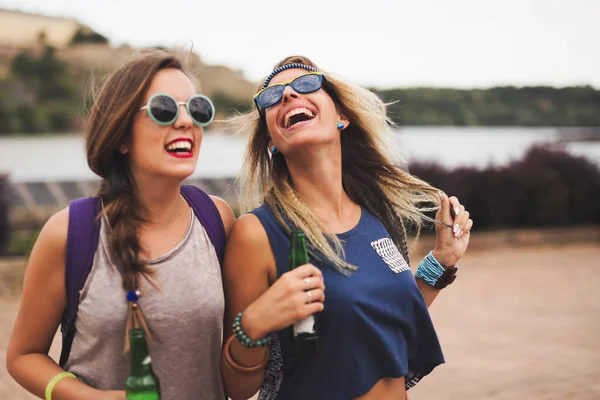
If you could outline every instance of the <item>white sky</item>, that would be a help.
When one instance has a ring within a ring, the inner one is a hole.
[[[205,62],[243,70],[248,79],[257,80],[269,73],[273,65],[287,55],[302,54],[310,57],[322,68],[339,74],[359,84],[379,87],[434,86],[457,87],[486,87],[498,85],[545,85],[560,86],[590,84],[600,89],[600,0],[359,0],[323,0],[304,2],[289,0],[30,0],[0,0],[0,7],[74,18],[108,37],[113,45],[128,43],[134,46],[159,45],[192,46]]]

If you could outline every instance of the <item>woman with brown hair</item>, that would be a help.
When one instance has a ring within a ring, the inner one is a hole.
[[[251,132],[240,182],[243,203],[250,212],[237,220],[227,243],[223,277],[226,296],[225,326],[227,339],[223,350],[222,373],[229,396],[235,400],[248,398],[260,389],[259,399],[295,399],[360,400],[405,399],[407,390],[444,361],[440,346],[427,309],[440,290],[454,281],[457,261],[465,254],[473,222],[464,207],[458,202],[397,166],[386,139],[391,136],[390,125],[383,102],[371,92],[322,71],[306,57],[289,57],[277,64],[254,97],[256,109],[233,120],[241,132]],[[408,228],[418,230],[424,221],[436,223],[436,247],[422,260],[414,276],[410,269],[406,237]],[[312,356],[295,351],[293,326],[312,314],[316,315],[320,353]],[[309,263],[289,271],[290,230],[305,231],[310,257]],[[425,214],[436,209],[435,220]]]
[[[151,53],[130,62],[109,77],[98,93],[85,127],[88,165],[102,180],[101,190],[89,203],[98,205],[99,216],[81,227],[83,215],[75,202],[52,217],[42,229],[29,259],[20,309],[8,348],[7,367],[14,379],[29,391],[42,398],[48,390],[53,400],[84,399],[125,399],[125,382],[129,374],[128,333],[133,327],[146,330],[153,369],[159,379],[162,399],[223,399],[225,395],[219,370],[224,303],[221,276],[219,245],[212,239],[221,234],[223,239],[235,220],[232,211],[224,201],[181,183],[195,171],[205,126],[215,117],[212,101],[196,92],[195,86],[179,60],[174,56],[163,53]],[[72,257],[85,246],[91,246],[91,271],[83,276],[81,289],[75,287],[76,324],[65,324],[65,317],[71,306],[74,274],[82,266],[72,265]],[[60,321],[72,333],[58,365],[47,354]],[[99,223],[96,243],[84,243],[74,250],[72,245],[92,223]],[[218,222],[209,228],[203,216]],[[198,199],[206,201],[199,206],[191,204]]]

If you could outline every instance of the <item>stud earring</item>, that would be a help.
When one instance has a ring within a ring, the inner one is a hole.
[[[341,130],[342,129],[344,128],[344,123],[342,122],[340,122],[337,124],[337,128]]]
[[[271,154],[276,154],[278,150],[277,150],[276,146],[273,145],[270,149]]]

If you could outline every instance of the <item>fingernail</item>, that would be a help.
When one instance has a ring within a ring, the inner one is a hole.
[[[454,212],[455,210],[455,215],[458,216],[460,211],[460,208],[459,207],[455,207]]]
[[[459,230],[459,224],[455,224],[453,228],[454,233],[455,233],[456,235]]]
[[[441,202],[442,200],[443,202],[443,194],[440,192],[438,192],[438,196]]]

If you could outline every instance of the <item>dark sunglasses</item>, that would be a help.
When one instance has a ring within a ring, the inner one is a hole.
[[[177,119],[179,115],[179,110],[181,105],[185,105],[188,113],[192,119],[195,125],[202,127],[208,126],[213,121],[215,112],[214,106],[212,102],[208,97],[199,94],[191,97],[185,102],[177,102],[171,95],[160,93],[151,96],[146,105],[140,108],[140,111],[146,110],[150,118],[159,125],[164,126],[173,124]]]
[[[285,88],[289,85],[298,93],[305,94],[314,92],[322,88],[324,76],[322,72],[312,72],[296,77],[295,79],[270,86],[256,93],[253,98],[255,103],[259,109],[265,109],[273,106],[279,103],[282,99]]]

